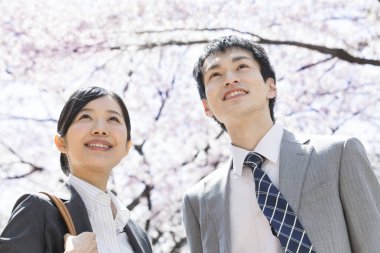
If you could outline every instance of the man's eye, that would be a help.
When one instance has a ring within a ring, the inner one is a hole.
[[[240,64],[238,67],[238,69],[246,68],[249,66],[245,64]]]
[[[213,78],[217,76],[220,76],[220,74],[221,73],[215,72],[211,74],[209,78],[209,79]]]

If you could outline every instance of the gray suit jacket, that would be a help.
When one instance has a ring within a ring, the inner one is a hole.
[[[0,237],[0,253],[22,253],[26,252],[33,253],[60,253],[64,252],[64,242],[63,237],[68,232],[65,224],[57,209],[47,196],[40,194],[27,194],[18,199],[12,212],[12,216]],[[90,221],[84,204],[81,198],[75,189],[66,183],[55,195],[62,199],[65,203],[71,215],[76,228],[77,234],[84,232],[92,232]],[[145,232],[136,224],[131,219],[124,228],[130,243],[135,252],[140,253],[151,253],[152,251],[149,240]]]
[[[309,138],[300,138],[285,129],[281,145],[280,154],[279,188],[298,216],[318,253],[335,253],[364,252],[369,253],[380,252],[380,187],[371,167],[364,148],[357,139],[332,136],[317,136]],[[185,193],[182,200],[183,218],[190,250],[194,253],[231,253],[229,209],[229,181],[230,163],[228,165],[218,169],[203,179]]]

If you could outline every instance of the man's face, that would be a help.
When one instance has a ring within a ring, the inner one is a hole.
[[[235,48],[223,53],[219,53],[209,56],[205,61],[203,67],[203,74],[206,97],[203,102],[207,116],[215,116],[217,120],[223,123],[227,126],[229,122],[242,116],[247,116],[251,117],[255,115],[259,117],[269,115],[269,110],[268,103],[269,99],[276,96],[276,87],[273,79],[269,78],[265,83],[261,74],[259,64],[253,58],[251,53],[243,49]]]

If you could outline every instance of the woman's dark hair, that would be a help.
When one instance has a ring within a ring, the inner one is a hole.
[[[108,96],[112,97],[119,105],[121,109],[124,120],[126,124],[127,132],[127,141],[131,141],[131,127],[129,115],[127,108],[120,96],[115,93],[100,87],[86,87],[77,90],[71,95],[62,110],[58,122],[57,128],[57,132],[62,138],[66,135],[70,126],[77,115],[82,109],[87,104],[92,101],[96,99],[101,97]],[[69,175],[70,171],[67,155],[61,152],[60,159],[61,169],[66,176]]]

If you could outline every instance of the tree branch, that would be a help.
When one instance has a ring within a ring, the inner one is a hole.
[[[140,199],[144,197],[150,198],[150,191],[155,187],[146,184],[144,189],[140,194],[140,195],[135,198],[127,207],[129,210],[133,210],[140,202]],[[150,207],[149,209],[151,209],[151,204]]]
[[[203,32],[210,31],[214,32],[219,31],[229,31],[252,36],[256,39],[255,41],[260,44],[283,45],[295,46],[308,49],[332,56],[351,63],[363,64],[367,64],[376,66],[380,66],[380,60],[369,59],[365,58],[357,57],[352,55],[343,49],[339,48],[331,48],[323,46],[300,42],[287,40],[283,41],[279,40],[273,40],[265,38],[253,33],[249,32],[242,31],[232,28],[224,27],[219,28],[209,28],[191,29],[179,28],[167,30],[156,30],[158,31],[151,30],[136,32],[136,34],[157,33],[164,33],[180,31],[196,31]],[[159,46],[178,45],[180,46],[183,45],[204,44],[209,42],[209,40],[204,40],[186,41],[188,42],[171,40],[166,42],[160,43],[152,43],[141,45],[140,48],[141,49],[151,48]]]
[[[1,115],[0,116],[0,120],[18,120],[27,121],[44,122],[51,122],[56,123],[57,121],[56,119],[48,118],[45,119],[31,118],[20,116],[4,115],[5,114]]]
[[[10,152],[17,157],[20,161],[20,163],[29,165],[30,167],[31,165],[31,170],[28,172],[24,174],[13,176],[9,176],[5,178],[10,180],[14,179],[17,179],[24,178],[33,173],[38,171],[42,171],[45,169],[30,162],[26,161],[15,151],[10,147],[7,145],[2,141],[0,141],[1,144]]]
[[[327,58],[316,62],[315,63],[311,63],[303,66],[296,70],[297,72],[313,67],[321,63],[327,62],[328,61],[334,58],[335,57],[331,56]]]

